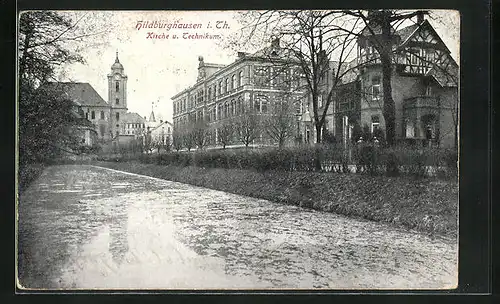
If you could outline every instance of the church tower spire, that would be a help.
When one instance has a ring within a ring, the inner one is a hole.
[[[116,55],[114,63],[112,64],[110,73],[107,75],[108,79],[108,102],[111,109],[109,124],[110,124],[110,130],[114,136],[124,133],[124,126],[122,121],[127,111],[127,82],[128,78],[124,71],[124,67],[120,62],[118,56],[118,51],[116,51]]]
[[[152,108],[149,118],[149,122],[156,122],[154,111],[154,104],[156,103],[152,102]]]

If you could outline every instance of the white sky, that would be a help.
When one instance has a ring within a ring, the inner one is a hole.
[[[186,32],[203,34],[207,32],[211,34],[220,34],[225,38],[238,29],[238,23],[234,17],[237,12],[225,11],[113,11],[109,12],[91,12],[91,18],[87,18],[83,24],[95,27],[107,32],[99,38],[98,46],[85,47],[79,46],[80,52],[86,60],[86,65],[74,64],[64,67],[65,73],[60,80],[90,83],[107,102],[107,76],[114,61],[116,50],[128,76],[127,91],[128,112],[136,112],[143,116],[150,116],[152,102],[158,101],[155,111],[162,119],[172,121],[172,104],[170,97],[196,82],[198,62],[198,56],[203,56],[205,62],[227,64],[235,60],[236,56],[234,49],[224,48],[222,42],[215,40],[171,39],[147,39],[147,32],[152,31],[159,34],[181,34]],[[459,18],[458,13],[446,11],[433,11],[431,15],[438,18],[430,21],[457,61],[459,57]],[[136,30],[137,21],[160,21],[172,24],[176,19],[181,23],[202,23],[203,29],[170,29],[144,29]],[[213,28],[217,20],[228,22],[229,29],[205,29],[209,21]],[[241,49],[246,52],[255,50]]]

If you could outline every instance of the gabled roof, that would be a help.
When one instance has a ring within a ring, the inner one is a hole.
[[[162,122],[156,126],[151,129],[150,131],[152,132],[156,130],[165,125],[169,125],[169,126],[173,127],[173,124],[167,121],[164,121]]]
[[[59,93],[64,97],[69,99],[78,104],[84,106],[109,106],[107,102],[101,97],[89,83],[75,82],[49,82],[42,85],[40,89],[46,89],[53,90]]]
[[[454,65],[452,65],[445,71],[434,67],[429,70],[426,74],[426,76],[431,76],[443,87],[456,87],[458,83],[458,67]]]
[[[129,113],[126,113],[124,116],[123,121],[126,123],[145,123],[146,121],[142,116],[137,113],[133,112]]]
[[[396,32],[397,35],[400,36],[401,40],[401,44],[407,41],[408,38],[413,35],[420,26],[419,24],[414,24],[409,26],[408,26],[398,30]]]

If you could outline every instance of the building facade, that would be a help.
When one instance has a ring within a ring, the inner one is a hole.
[[[220,145],[221,131],[227,122],[241,120],[241,116],[248,116],[248,108],[262,119],[273,116],[276,103],[290,103],[289,112],[293,119],[295,141],[314,144],[317,138],[312,107],[312,97],[304,88],[304,77],[285,49],[280,49],[279,40],[275,39],[270,46],[253,54],[239,52],[237,60],[226,66],[206,63],[199,57],[198,77],[196,84],[172,97],[174,129],[187,131],[199,122],[204,122],[208,131],[208,145]],[[449,50],[428,21],[418,15],[415,23],[399,30],[393,29],[392,45],[393,59],[391,79],[392,95],[395,105],[395,141],[419,145],[450,147],[456,145],[458,121],[458,66],[451,56]],[[342,79],[335,81],[333,76],[340,63],[329,60],[326,54],[318,54],[318,58],[324,55],[328,66],[319,86],[318,95],[318,113],[322,113],[327,105],[328,95],[336,82],[326,115],[322,132],[332,135],[337,142],[359,140],[353,130],[362,129],[378,136],[385,136],[385,122],[383,112],[383,101],[382,68],[379,56],[374,45],[380,38],[380,30],[374,27],[371,31],[364,29],[357,39],[357,53],[353,61],[342,64],[342,69],[347,69]],[[262,128],[263,124],[261,119],[261,129],[253,144],[275,144]],[[236,137],[231,144],[241,144]]]
[[[449,50],[428,21],[419,15],[415,24],[398,30],[394,30],[393,45],[393,61],[391,79],[392,95],[395,105],[395,133],[397,141],[420,145],[421,144],[444,147],[452,147],[456,144],[458,121],[458,66],[451,56]],[[385,130],[385,122],[383,114],[383,99],[382,68],[379,56],[373,44],[379,39],[377,29],[373,28],[375,35],[366,32],[358,38],[358,50],[355,62],[357,66],[355,70],[357,75],[353,81],[345,86],[338,88],[341,93],[335,101],[333,117],[335,121],[335,136],[342,139],[346,134],[342,125],[346,120],[351,130],[355,124],[368,130],[372,133]],[[346,90],[346,86],[352,87]]]
[[[272,144],[273,140],[262,127],[263,121],[273,115],[276,104],[290,104],[294,132],[299,132],[297,123],[300,115],[301,93],[294,89],[294,83],[286,81],[293,78],[296,71],[284,62],[282,51],[279,47],[279,40],[274,40],[270,46],[253,54],[239,52],[236,61],[226,66],[217,64],[205,63],[203,57],[199,57],[198,75],[196,84],[182,91],[171,98],[173,102],[173,126],[176,131],[181,132],[186,131],[198,124],[202,123],[206,125],[207,135],[207,145],[218,146],[222,137],[222,129],[229,124],[237,124],[252,114],[260,122],[255,138],[251,140],[251,145],[263,145]],[[235,129],[231,136],[231,145],[240,145],[244,144]],[[268,60],[272,57],[276,60]]]

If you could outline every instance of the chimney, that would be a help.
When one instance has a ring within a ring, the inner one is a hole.
[[[271,43],[271,47],[274,48],[279,48],[280,46],[280,39],[278,38],[274,38]]]
[[[424,12],[422,11],[418,11],[417,16],[417,23],[420,24],[424,22]]]

